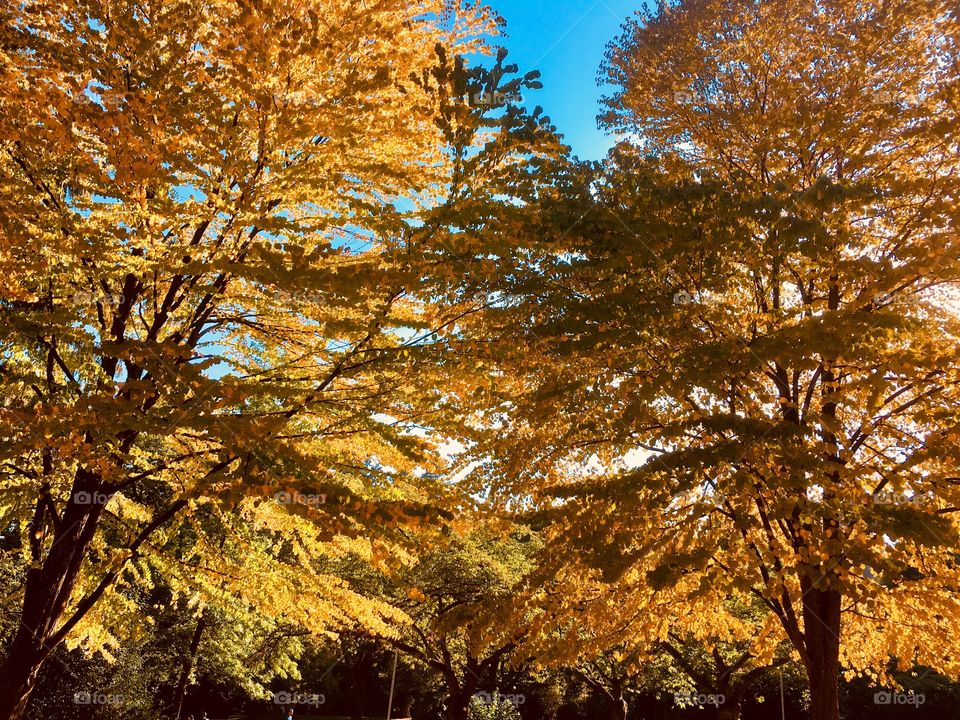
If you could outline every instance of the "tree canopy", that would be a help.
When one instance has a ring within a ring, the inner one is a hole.
[[[318,657],[351,655],[350,671],[380,672],[388,650],[403,655],[407,684],[436,695],[448,720],[554,712],[549,687],[590,688],[620,720],[650,685],[726,698],[717,714],[731,719],[774,668],[805,676],[813,720],[840,720],[842,674],[899,690],[912,668],[960,679],[958,568],[960,493],[960,13],[948,0],[663,0],[631,17],[605,53],[603,126],[619,140],[602,163],[578,161],[540,108],[516,100],[540,88],[539,73],[522,71],[497,44],[502,21],[482,3],[453,0],[213,0],[26,0],[0,8],[0,470],[0,589],[14,609],[0,624],[0,719],[24,718],[47,663],[128,662],[140,647],[154,712],[179,717],[198,678],[264,700]]]

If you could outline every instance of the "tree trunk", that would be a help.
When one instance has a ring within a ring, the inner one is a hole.
[[[447,720],[467,720],[469,713],[469,706],[472,698],[479,688],[481,672],[480,667],[472,657],[468,656],[465,674],[462,678],[458,676],[451,662],[449,653],[445,650],[444,654],[445,660],[442,670],[447,688],[446,711],[445,716]]]
[[[25,716],[29,695],[36,683],[42,661],[35,659],[24,646],[24,643],[15,641],[0,671],[0,717],[11,720],[18,720]]]
[[[810,687],[812,720],[839,720],[839,646],[841,595],[839,591],[831,589],[826,590],[810,588],[805,591],[803,600],[804,632],[808,657],[806,669]]]
[[[805,663],[810,687],[812,720],[839,720],[839,638],[841,622],[841,593],[830,583],[831,567],[828,563],[821,577],[814,579],[814,574],[802,577],[804,633],[807,655]],[[823,393],[823,415],[833,420],[837,417],[837,382],[831,360],[823,363],[822,381]],[[839,451],[840,445],[830,425],[822,427],[824,441],[831,449],[824,459],[835,468],[829,474],[828,488],[824,492],[825,501],[829,496],[829,488],[839,485],[840,471],[844,464]],[[833,270],[829,282],[828,307],[832,310],[840,309],[841,297],[837,271]],[[836,518],[829,515],[822,520],[822,530],[829,536],[839,536],[839,524]]]
[[[205,625],[205,620],[202,614],[199,619],[193,636],[190,644],[188,654],[184,659],[182,668],[174,696],[173,705],[176,709],[176,716],[177,720],[180,718],[189,678],[194,662]]]
[[[44,663],[62,639],[59,632],[84,559],[94,536],[105,501],[100,495],[98,477],[83,470],[78,470],[71,498],[55,531],[53,540],[45,559],[34,558],[35,565],[27,571],[20,625],[0,668],[0,720],[21,720],[24,716],[29,698]]]
[[[446,720],[468,720],[469,709],[470,696],[456,695],[447,697]]]
[[[609,717],[610,720],[626,720],[628,709],[627,701],[622,696],[611,698]]]
[[[364,714],[364,708],[361,696],[357,691],[352,694],[352,700],[350,704],[350,714],[351,720],[363,720]]]
[[[359,680],[366,666],[365,660],[366,656],[366,652],[362,651],[358,660],[350,664],[347,676],[350,691],[349,695],[350,699],[350,704],[349,713],[352,720],[363,720],[364,712],[364,692]]]

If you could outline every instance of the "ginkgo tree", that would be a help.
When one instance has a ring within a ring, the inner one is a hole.
[[[0,8],[0,382],[0,509],[5,527],[19,534],[26,567],[19,625],[0,665],[0,718],[21,717],[39,670],[54,648],[77,631],[135,560],[151,552],[158,565],[173,538],[190,529],[179,519],[212,501],[252,523],[267,522],[265,514],[250,515],[249,500],[281,503],[292,517],[309,516],[314,532],[328,539],[423,518],[403,489],[434,481],[440,463],[428,442],[408,426],[424,412],[414,375],[436,333],[484,303],[473,294],[436,306],[424,288],[458,273],[443,228],[464,204],[505,203],[531,186],[520,183],[508,197],[479,193],[481,178],[520,175],[518,168],[559,148],[545,117],[476,100],[484,94],[537,86],[532,75],[508,81],[501,53],[492,72],[466,66],[460,55],[482,53],[497,21],[484,6],[437,0],[375,0],[361,5],[323,0],[168,2],[30,0]],[[274,523],[279,535],[304,531]]]
[[[538,608],[517,653],[534,657],[539,664],[557,667],[573,667],[608,704],[611,719],[628,717],[629,695],[645,689],[681,707],[698,706],[714,710],[721,720],[736,720],[757,683],[789,663],[794,653],[775,619],[758,600],[748,595],[718,603],[716,596],[693,597],[684,582],[668,588],[651,581],[648,566],[636,564],[613,583],[603,578],[605,563],[592,552],[583,552],[579,558],[556,554],[554,545],[549,545],[527,580],[516,606],[528,613],[531,607]],[[562,526],[568,514],[560,511],[557,526]]]
[[[555,510],[555,553],[601,569],[606,583],[636,582],[690,608],[744,593],[762,601],[807,670],[814,720],[838,719],[840,667],[884,682],[889,663],[927,665],[958,676],[957,511],[959,504],[958,316],[951,290],[959,279],[958,15],[949,2],[790,2],[667,2],[635,17],[608,51],[605,77],[614,85],[604,120],[625,138],[599,173],[575,172],[528,233],[526,268],[514,266],[489,326],[502,321],[501,331],[473,346],[501,371],[496,384],[461,395],[479,435],[475,457],[489,472],[473,474],[505,502],[528,502]]]

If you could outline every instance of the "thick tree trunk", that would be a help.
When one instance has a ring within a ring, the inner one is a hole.
[[[62,638],[59,632],[84,559],[94,536],[103,508],[104,498],[98,496],[98,478],[82,470],[77,473],[72,496],[54,534],[54,539],[45,558],[27,572],[20,625],[0,668],[0,720],[19,720],[24,717],[28,700],[44,663]]]
[[[28,654],[22,646],[15,641],[5,663],[0,668],[0,717],[11,720],[19,720],[25,716],[29,696],[36,682],[42,662]]]
[[[447,688],[445,720],[467,720],[469,713],[469,706],[472,698],[479,688],[482,670],[472,657],[468,657],[465,675],[459,677],[450,660],[450,655],[444,645],[444,652],[445,664],[442,669]]]
[[[470,696],[458,696],[448,696],[446,712],[446,720],[468,720]]]
[[[804,628],[808,658],[806,669],[810,687],[812,720],[839,720],[839,643],[841,604],[841,594],[835,589],[809,589],[805,591],[803,602]]]

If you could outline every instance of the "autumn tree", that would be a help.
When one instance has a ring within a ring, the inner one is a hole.
[[[757,684],[793,661],[794,653],[775,617],[755,597],[732,597],[719,602],[715,596],[693,597],[684,582],[663,586],[639,563],[613,581],[603,573],[616,561],[617,549],[598,548],[573,559],[558,555],[556,545],[549,543],[526,580],[516,605],[520,613],[538,608],[517,652],[535,657],[537,663],[550,667],[572,667],[607,704],[612,719],[628,717],[630,695],[646,691],[682,706],[699,704],[713,710],[722,720],[735,720]],[[568,511],[557,510],[558,526],[547,530],[547,535],[562,531]]]
[[[483,177],[519,175],[542,141],[558,149],[545,118],[482,101],[483,94],[535,86],[534,77],[506,80],[502,53],[492,74],[466,67],[458,54],[481,52],[495,21],[483,7],[436,0],[384,0],[360,5],[314,0],[209,3],[33,0],[0,8],[0,279],[2,316],[0,514],[19,533],[26,566],[19,625],[0,666],[0,718],[21,717],[40,668],[56,646],[76,632],[135,560],[191,530],[180,520],[210,501],[279,533],[308,533],[251,509],[267,500],[293,518],[310,517],[313,537],[356,536],[371,526],[381,531],[411,518],[407,490],[438,477],[430,445],[405,425],[421,416],[421,389],[410,379],[432,336],[484,301],[463,295],[438,308],[420,288],[458,273],[442,230],[453,212],[464,221],[500,187],[485,188]],[[319,620],[332,605],[300,608]],[[507,205],[530,181],[496,200]]]
[[[549,200],[555,220],[528,234],[526,272],[514,268],[495,320],[504,323],[495,343],[481,344],[502,373],[471,420],[479,435],[476,457],[489,472],[474,475],[505,502],[526,502],[555,509],[555,553],[599,570],[605,583],[627,582],[654,590],[635,612],[656,614],[658,599],[700,608],[740,594],[761,600],[807,670],[815,720],[836,720],[840,667],[885,682],[888,663],[929,665],[955,677],[959,672],[956,633],[958,467],[958,323],[950,291],[958,279],[958,16],[945,2],[714,2],[665,3],[635,18],[609,50],[605,77],[614,85],[605,121],[627,138],[596,177],[573,177],[566,199]]]

